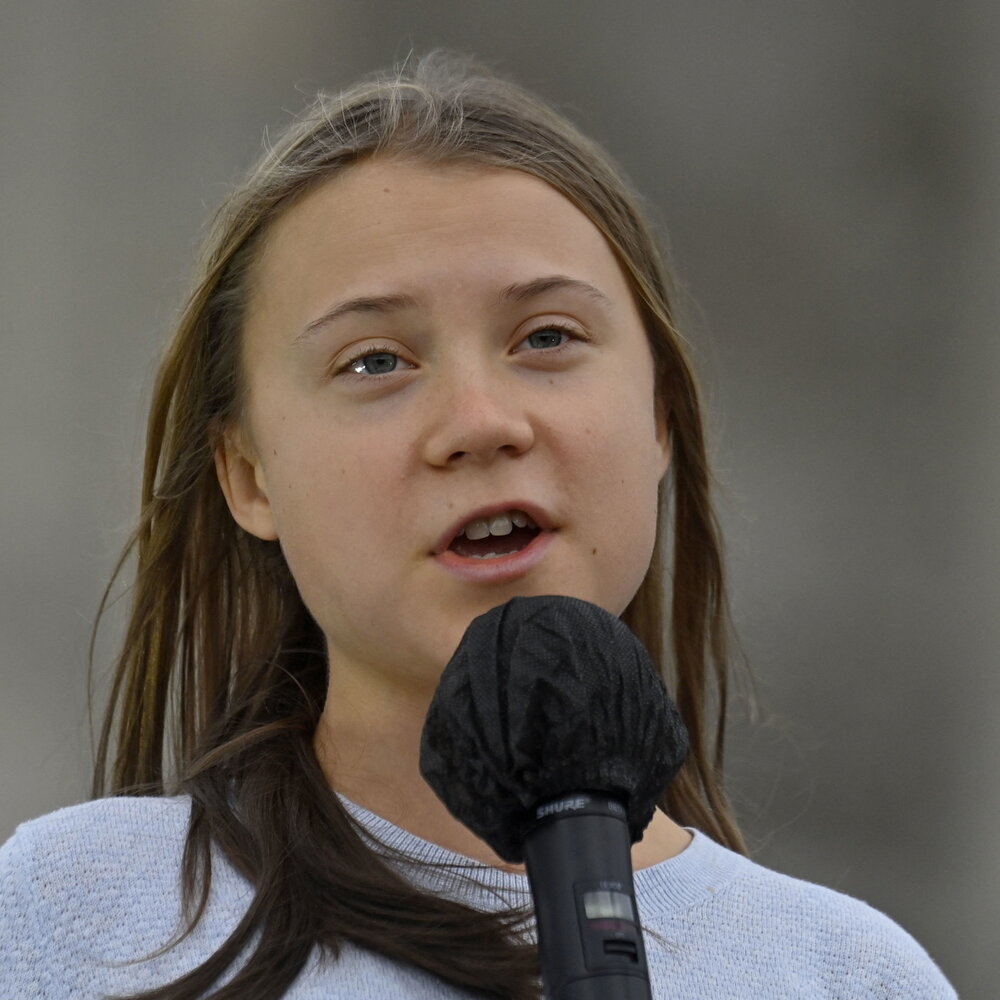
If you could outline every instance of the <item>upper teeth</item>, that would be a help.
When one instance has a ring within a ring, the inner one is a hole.
[[[470,540],[484,539],[490,535],[501,536],[510,534],[514,527],[537,527],[534,521],[525,512],[518,510],[511,510],[504,513],[488,518],[475,519],[467,524],[462,533]]]

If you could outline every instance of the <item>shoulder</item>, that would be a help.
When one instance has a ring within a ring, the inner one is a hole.
[[[103,799],[59,810],[21,825],[0,850],[0,996],[38,996],[97,995],[134,982],[114,967],[160,948],[177,929],[182,913],[180,873],[191,804],[187,798],[133,798]],[[227,906],[217,922],[220,928],[233,923]],[[221,882],[233,886],[235,873],[222,872]],[[230,891],[227,903],[239,903]]]
[[[122,797],[97,800],[59,810],[20,825],[0,850],[0,884],[4,885],[4,902],[18,897],[46,920],[51,912],[70,912],[91,907],[107,908],[108,891],[133,892],[139,882],[163,894],[176,882],[190,813],[190,800],[183,798]]]
[[[10,839],[0,848],[0,862],[8,868],[12,860],[21,865],[37,863],[55,869],[102,863],[113,858],[118,864],[150,850],[162,851],[164,847],[183,841],[190,812],[190,800],[185,797],[169,798],[155,797],[117,797],[96,800],[60,809],[21,824]]]
[[[158,870],[175,860],[179,863],[190,813],[190,801],[185,798],[120,797],[97,800],[62,809],[22,824],[0,850],[0,873],[15,871],[36,883],[36,889],[73,884],[84,890],[88,884],[104,883],[110,875],[149,870],[151,860],[156,859]]]
[[[681,934],[690,950],[709,969],[730,966],[752,982],[759,995],[804,996],[852,1000],[856,998],[946,1000],[956,995],[926,951],[893,920],[860,900],[812,883],[777,873],[734,853],[698,833],[687,865],[688,898],[669,912],[661,907],[653,922],[671,938]]]
[[[807,963],[823,971],[826,982],[831,989],[848,982],[869,989],[872,996],[943,997],[955,995],[925,949],[905,930],[890,917],[860,900],[817,884],[783,875],[754,864],[748,865],[745,876],[734,888],[736,895],[759,896],[761,917],[773,922],[788,941],[797,943]]]
[[[44,844],[54,847],[101,849],[109,838],[124,839],[130,844],[147,839],[153,839],[161,843],[184,834],[190,814],[190,800],[187,796],[169,797],[140,797],[135,796],[99,799],[63,808],[21,824],[2,850],[22,849],[30,845]]]

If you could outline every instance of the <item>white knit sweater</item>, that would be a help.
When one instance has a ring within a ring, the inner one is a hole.
[[[88,1000],[160,986],[199,964],[226,939],[253,895],[250,886],[221,858],[214,859],[211,903],[193,935],[161,956],[134,963],[162,946],[177,929],[180,915],[179,868],[189,813],[188,799],[115,798],[64,809],[21,826],[0,852],[0,996],[5,1000]],[[925,951],[891,920],[860,902],[820,887],[773,873],[697,834],[682,855],[636,873],[636,888],[654,997],[670,1000],[792,1000],[945,1000],[956,995]],[[336,962],[314,958],[287,994],[288,1000],[328,1000],[332,998],[442,1000],[467,996],[427,973],[348,944]],[[419,876],[435,888],[484,909],[528,899],[527,878],[476,865],[477,888],[444,872]],[[468,867],[470,863],[404,831],[358,807],[347,805],[379,840],[418,859]]]

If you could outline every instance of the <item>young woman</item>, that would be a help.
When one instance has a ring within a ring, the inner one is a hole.
[[[950,997],[955,995],[921,947],[886,918],[851,899],[765,871],[748,860],[721,788],[726,682],[726,604],[696,387],[673,321],[664,267],[633,197],[606,155],[524,91],[460,60],[431,55],[405,73],[364,83],[334,99],[319,98],[227,202],[209,241],[202,275],[159,372],[149,424],[141,523],[123,558],[137,557],[132,609],[99,751],[95,801],[25,824],[3,850],[0,991],[6,997],[285,998],[539,996],[526,879],[450,816],[418,774],[417,755],[422,722],[440,673],[472,618],[516,595],[565,594],[593,602],[625,619],[663,670],[688,726],[693,751],[632,856],[656,997]]]

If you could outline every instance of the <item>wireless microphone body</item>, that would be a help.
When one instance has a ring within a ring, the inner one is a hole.
[[[632,877],[630,845],[642,837],[660,798],[688,754],[687,734],[680,716],[640,642],[619,619],[593,604],[567,597],[516,598],[473,620],[442,676],[426,717],[421,743],[420,771],[451,813],[509,862],[526,864],[535,904],[543,981],[549,1000],[650,1000],[650,987]]]
[[[650,1000],[651,996],[642,934],[634,894],[629,831],[624,808],[616,798],[588,793],[575,793],[537,806],[535,824],[524,840],[525,862],[535,904],[543,978],[548,996],[555,1000]]]

